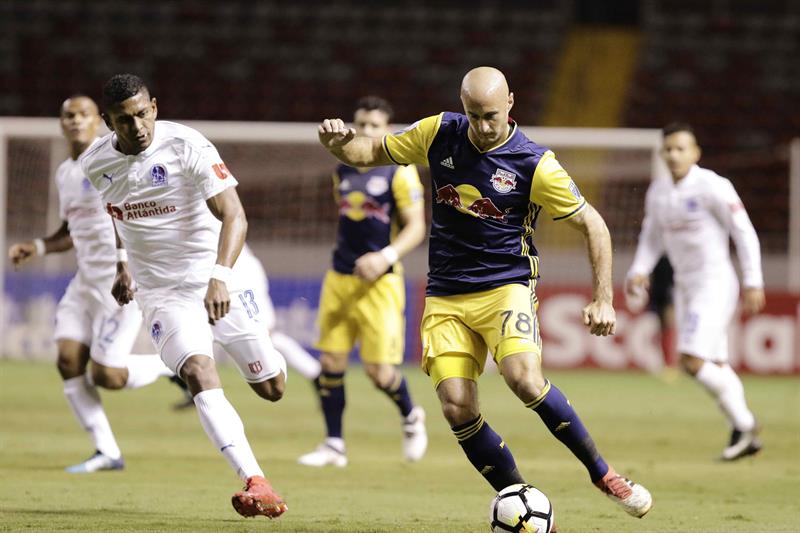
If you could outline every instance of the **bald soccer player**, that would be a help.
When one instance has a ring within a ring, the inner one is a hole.
[[[487,66],[468,71],[460,87],[464,114],[446,112],[420,120],[403,131],[376,139],[358,135],[340,119],[327,119],[318,127],[320,143],[346,164],[361,167],[401,164],[429,165],[431,171],[433,200],[426,304],[422,322],[423,368],[432,378],[445,417],[471,463],[497,491],[523,481],[510,450],[480,414],[477,383],[489,349],[509,388],[586,467],[593,483],[631,515],[641,518],[652,507],[652,498],[647,489],[620,475],[603,460],[583,423],[560,390],[542,376],[541,341],[536,314],[538,302],[535,292],[539,260],[532,236],[538,215],[543,208],[554,220],[564,220],[586,237],[593,274],[593,300],[583,310],[583,321],[593,335],[613,335],[616,315],[612,304],[611,264],[612,256],[610,235],[602,218],[586,201],[551,151],[527,139],[508,115],[515,101],[502,72]]]
[[[119,470],[124,468],[124,461],[99,397],[97,386],[109,389],[136,388],[152,383],[160,376],[173,375],[157,355],[129,356],[141,326],[143,317],[137,305],[119,307],[110,292],[116,272],[114,227],[97,192],[81,169],[78,158],[96,142],[101,119],[96,102],[85,96],[77,95],[65,100],[60,111],[60,123],[63,135],[68,142],[70,155],[57,169],[55,179],[59,195],[59,213],[63,224],[50,236],[14,244],[9,248],[9,257],[16,268],[37,256],[76,249],[78,270],[58,305],[54,336],[58,351],[57,367],[63,381],[64,394],[77,420],[91,438],[96,452],[88,459],[66,469],[72,473],[88,473],[103,470]]]

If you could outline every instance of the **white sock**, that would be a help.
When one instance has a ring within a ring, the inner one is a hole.
[[[220,450],[230,465],[243,481],[252,476],[264,476],[263,472],[259,466],[246,437],[243,424],[237,412],[227,399],[221,387],[202,391],[194,396],[194,402],[202,425],[209,438],[218,450]]]
[[[282,354],[289,365],[307,379],[312,380],[319,376],[321,369],[320,362],[309,353],[294,339],[280,332],[272,332],[270,335],[274,347]]]
[[[84,375],[64,380],[63,385],[64,394],[75,416],[81,425],[90,435],[94,443],[95,448],[106,456],[116,459],[121,458],[121,452],[118,446],[103,408],[96,388],[88,383]]]
[[[326,437],[325,442],[328,445],[344,454],[346,450],[344,438],[334,437]]]
[[[164,364],[159,355],[150,354],[148,355],[138,355],[132,354],[125,359],[128,372],[128,378],[125,387],[131,389],[142,387],[152,383],[162,376],[170,377],[175,374]]]
[[[755,425],[755,420],[754,416],[747,406],[743,386],[739,378],[729,365],[725,364],[721,366],[705,361],[695,377],[709,392],[716,400],[732,427],[740,431],[751,431]]]

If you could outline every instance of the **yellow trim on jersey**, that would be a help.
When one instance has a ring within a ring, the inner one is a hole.
[[[390,160],[399,165],[417,164],[428,166],[427,153],[441,125],[443,113],[420,120],[398,133],[391,133],[384,136],[382,142],[383,148]]]
[[[534,173],[531,186],[530,201],[544,208],[554,221],[567,219],[575,215],[585,207],[586,203],[585,199],[575,192],[579,191],[566,170],[560,165],[552,151],[548,150],[541,158]]]
[[[541,207],[529,202],[528,209],[528,213],[523,221],[523,232],[521,236],[521,247],[522,255],[527,256],[530,262],[531,274],[531,278],[535,278],[538,274],[538,257],[534,256],[530,254],[530,247],[527,242],[528,237],[532,236],[534,232],[533,223]]]
[[[392,191],[397,208],[400,211],[423,203],[424,190],[415,166],[410,165],[398,167],[394,174],[392,182]]]
[[[517,124],[513,122],[513,127],[511,131],[504,141],[488,149],[482,150],[478,147],[477,147],[469,136],[469,133],[467,136],[469,141],[473,146],[479,153],[484,154],[495,150],[500,148],[509,142],[512,137],[513,137],[517,130]]]

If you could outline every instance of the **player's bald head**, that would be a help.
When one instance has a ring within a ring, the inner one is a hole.
[[[501,71],[493,67],[483,66],[470,70],[464,77],[462,81],[460,94],[463,102],[468,99],[476,103],[485,103],[497,100],[504,101],[508,99],[509,95],[509,89],[508,84],[504,75]]]

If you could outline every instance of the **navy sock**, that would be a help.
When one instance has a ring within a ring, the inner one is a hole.
[[[570,451],[582,462],[589,472],[592,482],[598,481],[608,472],[609,468],[597,450],[593,440],[577,414],[561,391],[547,380],[545,388],[540,396],[526,405],[537,413],[553,435],[571,450]]]
[[[328,437],[342,438],[342,419],[345,406],[344,377],[344,372],[339,373],[323,371],[314,381],[320,398],[321,406],[325,420],[326,428]]]
[[[518,470],[511,452],[499,435],[485,422],[483,416],[479,415],[475,420],[451,428],[469,460],[478,471],[497,492],[508,486],[524,482]]]
[[[402,416],[407,418],[414,406],[409,393],[406,381],[402,374],[398,371],[395,376],[393,382],[389,387],[380,389],[396,404],[399,409]]]

